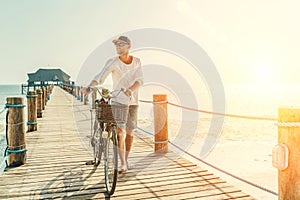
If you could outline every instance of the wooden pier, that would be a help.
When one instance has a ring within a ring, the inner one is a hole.
[[[119,175],[115,194],[110,198],[105,195],[105,191],[103,165],[96,167],[90,165],[86,165],[85,162],[92,159],[90,152],[86,149],[88,138],[85,141],[80,134],[84,133],[88,136],[90,133],[90,116],[89,105],[84,105],[74,97],[60,88],[55,86],[51,98],[43,114],[43,118],[39,118],[38,123],[38,131],[30,132],[26,133],[27,147],[27,163],[21,166],[9,169],[0,178],[0,199],[111,199],[200,199],[240,199],[244,200],[253,199],[250,195],[244,193],[239,189],[232,186],[227,183],[206,170],[201,168],[185,159],[179,157],[171,152],[164,154],[157,154],[153,153],[153,145],[150,139],[145,136],[141,133],[137,133],[134,143],[133,150],[130,159],[134,166],[134,168],[126,173]]]

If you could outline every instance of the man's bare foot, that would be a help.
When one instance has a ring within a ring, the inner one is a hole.
[[[127,170],[129,170],[133,169],[133,165],[129,162],[127,160]]]
[[[125,173],[126,172],[128,168],[127,169],[126,165],[122,165],[120,169],[118,171],[119,174]]]

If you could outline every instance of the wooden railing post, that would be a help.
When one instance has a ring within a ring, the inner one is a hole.
[[[80,100],[81,99],[80,90],[80,86],[77,86],[76,89],[77,89],[76,92],[77,90],[76,94],[77,100]]]
[[[95,106],[95,101],[97,97],[97,90],[93,90],[92,93],[92,107],[94,110]]]
[[[88,105],[89,99],[88,100],[89,95],[88,94],[84,94],[83,101],[84,105]]]
[[[47,102],[47,88],[45,85],[43,88],[43,92],[44,104],[46,108]]]
[[[84,96],[82,91],[83,87],[81,87],[80,90],[80,101],[83,102]]]
[[[50,99],[50,86],[47,86],[46,89],[46,95],[47,93],[46,100],[49,101]]]
[[[27,94],[27,114],[28,118],[27,123],[28,126],[27,131],[29,132],[38,130],[37,129],[37,103],[36,92],[34,91],[29,91]]]
[[[44,110],[46,105],[45,98],[45,87],[43,86],[41,87],[42,91],[42,110]]]
[[[74,96],[77,100],[78,98],[78,87],[76,86],[74,86]]]
[[[47,87],[46,86],[42,87],[45,89],[43,90],[44,96],[44,104],[46,107],[47,103]]]
[[[52,93],[54,85],[52,83],[50,86],[50,96]]]
[[[76,86],[74,85],[72,85],[72,94],[75,98],[76,96]]]
[[[300,199],[300,172],[299,168],[300,156],[300,125],[299,127],[300,119],[300,108],[290,108],[284,107],[286,108],[279,108],[278,115],[278,143],[283,144],[287,147],[288,151],[288,163],[287,168],[282,170],[278,170],[278,200],[296,199]],[[295,122],[299,125],[287,125],[290,124],[295,123]]]
[[[24,98],[20,97],[8,97],[6,107],[8,108],[7,113],[8,111],[7,124],[7,129],[8,137],[7,135],[8,145],[7,143],[8,149],[7,148],[8,157],[8,166],[18,166],[24,164],[26,161],[26,146],[25,129],[24,104]]]
[[[154,134],[155,132],[154,141],[155,146],[154,151],[158,153],[164,153],[168,152],[168,121],[167,102],[167,95],[163,94],[155,94],[153,95],[154,109]]]
[[[43,111],[42,102],[42,91],[41,89],[37,89],[36,91],[37,95],[37,116],[38,118],[42,118],[42,109]]]

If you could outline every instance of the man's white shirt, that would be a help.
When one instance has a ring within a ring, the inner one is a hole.
[[[111,73],[113,82],[113,90],[119,90],[122,88],[127,89],[131,86],[137,81],[139,81],[141,86],[143,83],[143,74],[141,66],[141,63],[139,58],[133,57],[133,59],[131,63],[130,64],[126,64],[120,60],[118,56],[108,60],[105,65],[101,72],[100,72],[95,76],[93,80],[97,80],[100,85],[103,84],[108,75]],[[114,101],[122,104],[133,105],[138,105],[138,90],[134,91],[131,98],[127,97],[122,91],[119,96],[112,100]]]

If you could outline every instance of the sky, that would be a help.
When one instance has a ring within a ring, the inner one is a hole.
[[[126,1],[116,0],[108,1],[96,0],[0,0],[0,84],[12,84],[27,83],[27,73],[33,73],[40,68],[60,68],[72,77],[70,78],[75,81],[84,62],[93,50],[105,41],[113,36],[136,29],[147,28],[158,28],[171,30],[182,34],[199,44],[207,53],[214,63],[224,84],[299,84],[300,62],[298,54],[298,48],[300,44],[300,27],[298,22],[300,18],[299,10],[300,2],[296,0],[213,0],[209,1],[203,0],[154,0],[148,1],[130,0]]]

